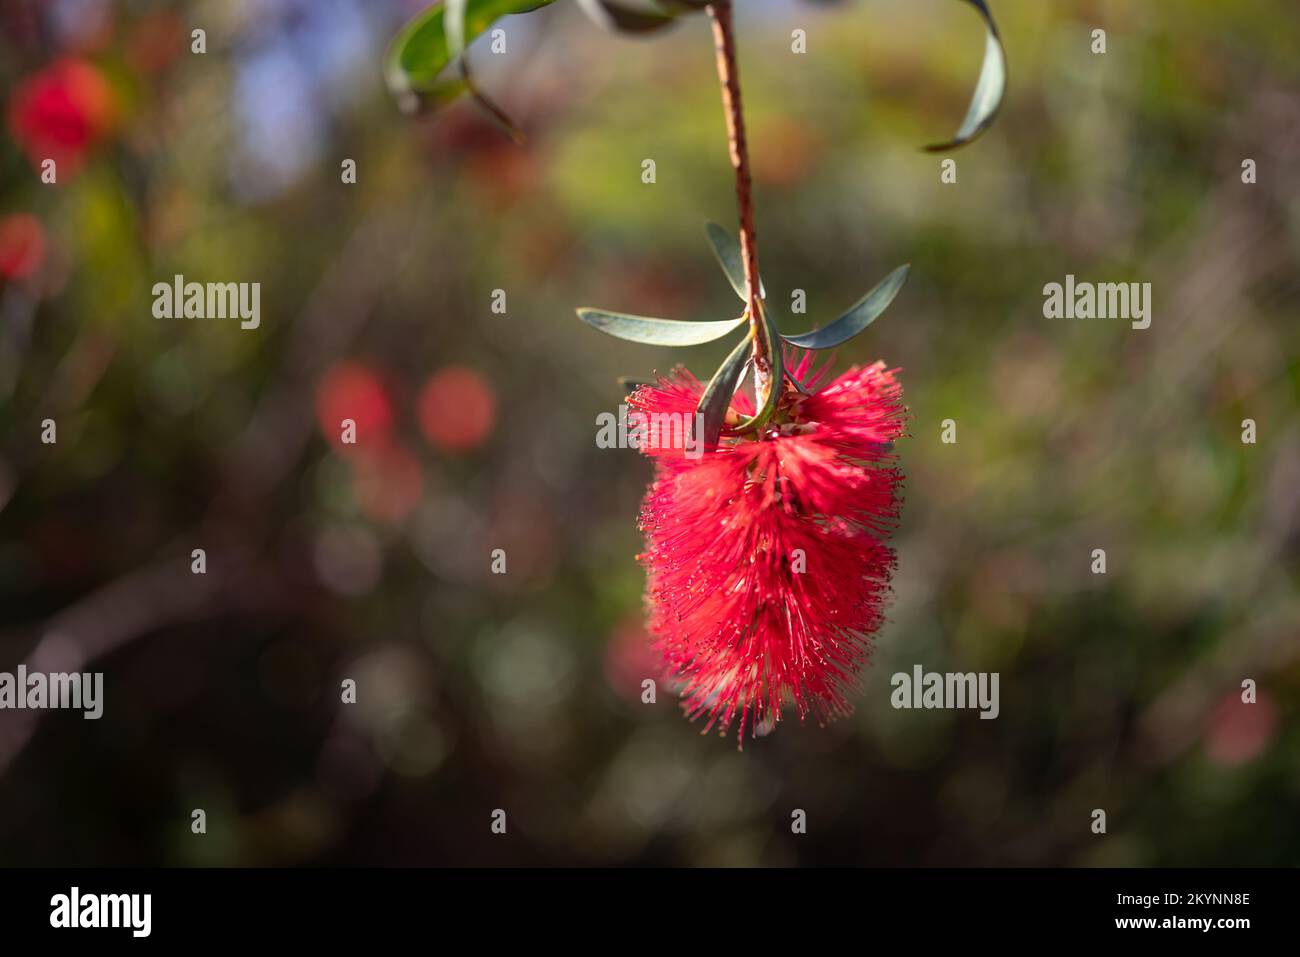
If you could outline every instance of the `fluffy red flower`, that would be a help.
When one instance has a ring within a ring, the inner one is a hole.
[[[716,724],[722,734],[739,718],[738,733],[778,721],[785,701],[793,701],[801,720],[811,712],[821,724],[849,713],[858,673],[872,651],[871,635],[879,628],[895,557],[885,542],[896,522],[902,473],[893,465],[892,442],[903,433],[905,411],[895,374],[881,364],[852,368],[820,390],[821,373],[811,375],[807,395],[788,387],[761,435],[742,436],[727,428],[718,447],[693,458],[683,450],[646,444],[644,451],[656,459],[656,476],[643,503],[640,524],[647,541],[641,560],[647,572],[648,628],[667,668],[682,685],[683,707],[692,720],[707,715],[706,732]],[[684,368],[632,394],[629,405],[647,416],[694,413],[704,386]],[[737,394],[727,421],[733,423],[753,411],[748,396]],[[792,373],[801,382],[811,373],[807,355]]]

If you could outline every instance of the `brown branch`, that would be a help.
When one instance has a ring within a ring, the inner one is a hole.
[[[761,303],[757,240],[753,205],[752,184],[738,70],[731,0],[719,0],[707,8],[712,21],[718,76],[720,82],[728,135],[730,156],[735,175],[742,259],[748,290],[747,314],[754,337],[754,358],[756,369],[756,383],[761,376],[769,374],[767,332]]]

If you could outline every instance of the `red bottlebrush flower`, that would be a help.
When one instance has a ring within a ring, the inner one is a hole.
[[[866,368],[854,367],[818,391],[821,373],[812,375],[808,395],[787,388],[760,436],[743,436],[726,429],[717,449],[693,456],[680,448],[644,447],[656,461],[656,475],[643,504],[640,525],[646,537],[648,627],[669,671],[682,683],[683,707],[692,720],[707,714],[706,732],[716,724],[724,735],[735,719],[742,742],[745,728],[778,721],[785,701],[792,700],[802,721],[811,712],[821,724],[850,712],[857,673],[872,651],[871,636],[879,627],[895,557],[885,542],[896,522],[902,473],[892,465],[891,443],[903,433],[904,408],[895,374],[879,363]],[[628,399],[631,407],[652,418],[665,413],[693,416],[704,386],[681,367],[654,386],[643,386]],[[753,411],[743,393],[733,400],[729,423]],[[804,382],[811,366],[807,354],[791,374]]]
[[[111,86],[98,69],[87,61],[65,57],[48,65],[19,84],[12,96],[9,106],[9,126],[14,139],[24,148],[34,166],[39,167],[44,159],[55,159],[61,171],[75,171],[87,153],[111,127],[115,108]]]

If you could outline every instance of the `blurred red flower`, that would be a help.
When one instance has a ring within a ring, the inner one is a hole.
[[[458,453],[471,450],[482,444],[494,427],[496,402],[491,388],[477,372],[464,367],[452,366],[439,371],[429,378],[422,389],[418,401],[418,413],[421,430],[432,445],[446,452]]]
[[[55,159],[60,172],[72,172],[79,168],[88,152],[111,128],[115,111],[114,95],[111,86],[99,69],[87,61],[74,58],[63,58],[52,63],[19,83],[11,96],[8,117],[11,134],[37,168],[46,159]]]
[[[1239,692],[1234,691],[1222,698],[1207,717],[1205,731],[1205,748],[1209,759],[1220,766],[1233,767],[1250,761],[1262,754],[1272,742],[1278,721],[1278,711],[1270,696],[1261,691],[1255,703],[1244,703]]]
[[[318,422],[323,435],[334,445],[346,451],[365,445],[387,440],[393,424],[393,409],[386,390],[379,376],[369,367],[356,361],[345,361],[331,367],[317,388],[316,406]],[[342,444],[343,421],[350,418],[356,425],[356,445]]]
[[[683,683],[683,707],[692,719],[707,714],[706,731],[718,722],[722,733],[738,718],[738,734],[778,720],[788,694],[802,719],[811,712],[821,723],[851,712],[847,694],[856,690],[856,674],[871,652],[871,636],[883,622],[883,605],[895,560],[886,543],[898,513],[901,472],[892,466],[891,443],[902,434],[904,413],[899,382],[882,364],[849,370],[819,392],[808,356],[791,371],[813,394],[786,390],[772,419],[756,439],[727,433],[718,448],[693,457],[681,448],[642,446],[656,461],[656,476],[644,501],[640,522],[647,544],[640,558],[647,571],[648,628],[673,675]],[[670,376],[634,392],[628,404],[648,416],[694,413],[704,386],[681,367]],[[731,413],[749,416],[753,405],[748,396],[737,394]]]
[[[39,268],[44,259],[45,245],[44,231],[39,220],[31,214],[19,213],[0,218],[0,276],[9,279],[20,279],[31,275]]]

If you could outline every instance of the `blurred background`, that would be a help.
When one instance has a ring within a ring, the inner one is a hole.
[[[773,303],[806,289],[808,316],[781,315],[787,332],[830,320],[898,264],[912,262],[911,280],[888,313],[837,355],[838,368],[879,358],[902,369],[913,435],[898,447],[908,477],[893,605],[854,717],[824,729],[788,720],[743,750],[686,722],[667,686],[645,706],[640,681],[657,673],[643,634],[636,512],[651,467],[633,451],[596,448],[596,417],[622,400],[617,375],[643,377],[681,361],[707,377],[730,346],[658,350],[605,338],[575,320],[579,304],[689,320],[733,317],[737,304],[703,240],[703,221],[735,222],[734,197],[707,19],[640,41],[602,33],[569,1],[507,23],[507,54],[473,48],[479,81],[529,135],[516,147],[466,102],[433,117],[402,117],[382,84],[382,51],[418,3],[350,0],[199,2],[0,0],[0,669],[104,671],[106,713],[0,711],[0,864],[1280,865],[1300,862],[1300,329],[1300,31],[1291,2],[995,0],[1010,65],[1009,97],[994,130],[956,158],[958,184],[940,183],[940,158],[917,150],[957,128],[979,70],[983,26],[969,6],[945,1],[740,2],[738,25],[765,281]],[[180,273],[190,280],[261,282],[261,327],[153,318],[151,285]],[[889,677],[918,663],[932,671],[999,671],[1002,714],[892,710]],[[1152,325],[1043,319],[1043,287],[1065,278],[1153,283]],[[357,446],[339,444],[341,418],[357,420]],[[41,183],[39,161],[58,157],[58,183]],[[489,833],[494,808],[508,811],[508,836]],[[207,835],[190,834],[191,809],[207,810]],[[206,549],[207,575],[190,574],[191,549]],[[790,834],[792,809],[807,811],[808,834]],[[491,549],[506,550],[508,574],[491,574]],[[1106,809],[1108,834],[1090,832],[1092,809]],[[807,30],[808,54],[790,53],[794,28]],[[1107,574],[1092,575],[1092,549],[1107,550]],[[57,445],[39,441],[44,418],[57,421]],[[339,703],[345,678],[357,680],[357,704]],[[1258,682],[1258,703],[1240,702],[1245,678]],[[945,418],[957,421],[957,444],[939,441]],[[1243,159],[1257,162],[1258,183],[1242,184]],[[194,28],[206,30],[207,53],[190,52]]]

